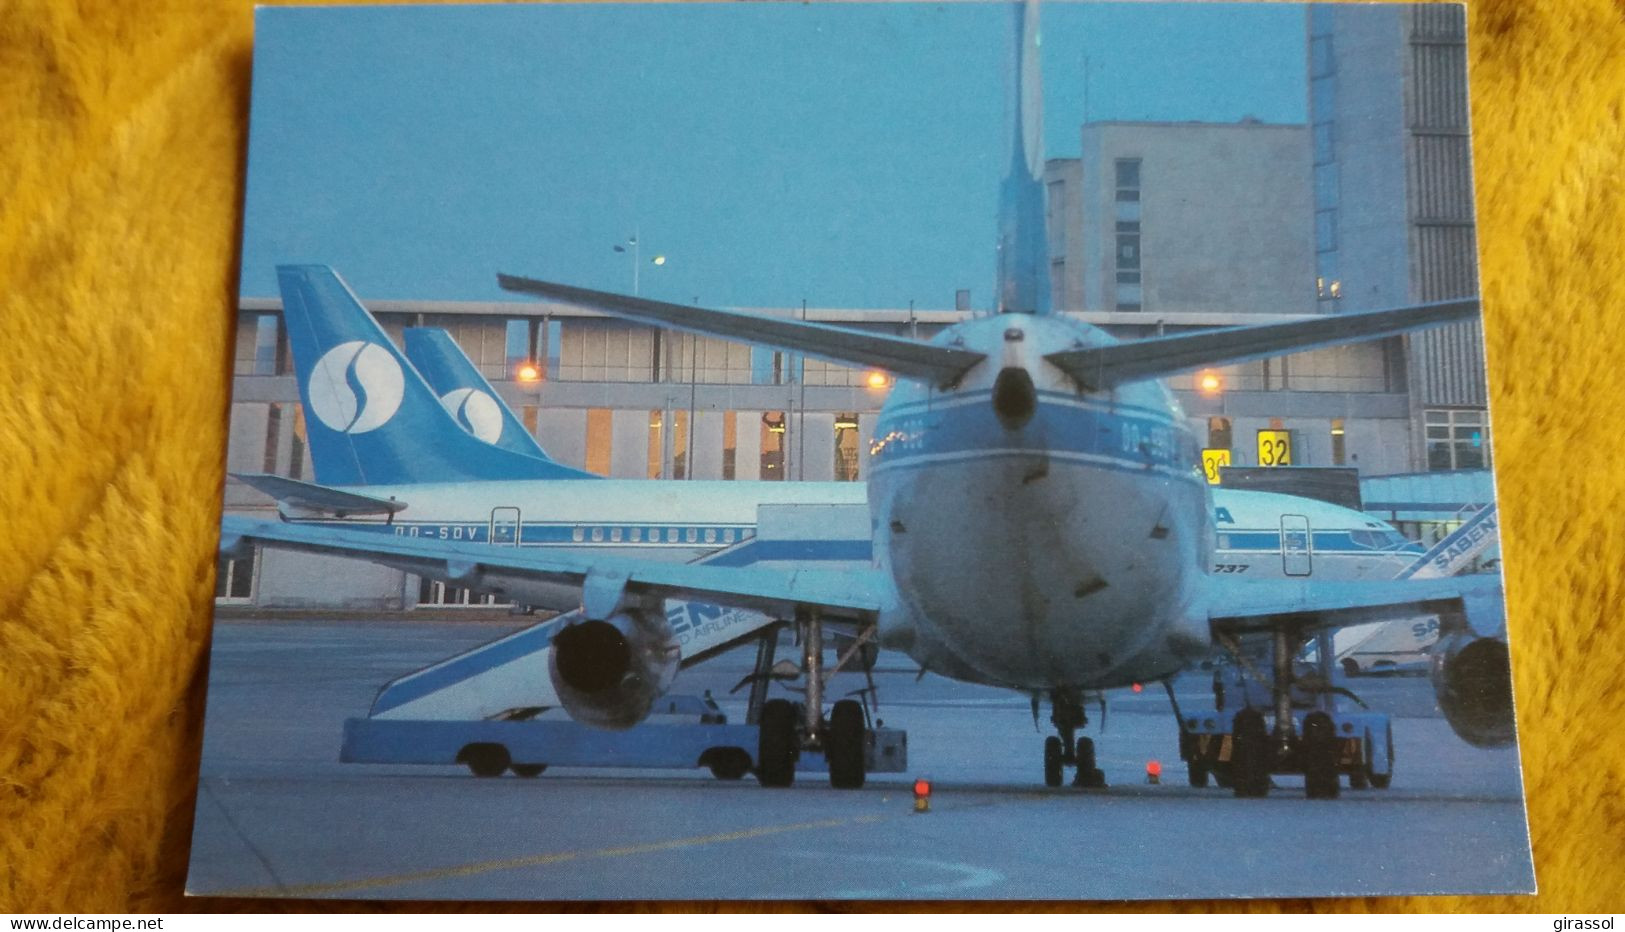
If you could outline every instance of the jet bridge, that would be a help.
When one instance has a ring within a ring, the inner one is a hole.
[[[395,679],[381,688],[367,716],[346,720],[340,760],[353,763],[464,764],[478,776],[538,775],[549,766],[618,767],[685,769],[708,767],[720,779],[738,779],[757,768],[761,744],[759,726],[772,681],[808,673],[788,661],[775,662],[775,650],[786,621],[752,611],[673,601],[667,605],[667,619],[681,646],[683,669],[751,641],[758,647],[746,723],[731,723],[710,696],[664,695],[644,722],[624,731],[610,731],[579,724],[564,712],[550,672],[553,636],[572,620],[573,612],[558,616]],[[770,505],[759,508],[756,534],[694,562],[790,570],[811,565],[827,569],[870,565],[870,518],[867,505]],[[907,769],[906,732],[865,724],[863,731],[865,770],[870,773],[900,773]],[[793,755],[795,771],[822,771],[829,767],[815,743]],[[855,647],[842,652],[843,662],[863,653]],[[815,673],[823,683],[843,665],[834,669]],[[860,631],[849,643],[864,644]]]

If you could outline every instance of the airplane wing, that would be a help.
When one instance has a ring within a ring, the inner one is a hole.
[[[1369,622],[1390,620],[1408,614],[1445,614],[1462,611],[1471,616],[1500,596],[1501,576],[1484,574],[1444,578],[1332,582],[1287,579],[1247,580],[1208,577],[1213,586],[1209,604],[1209,622],[1215,634],[1244,635],[1270,631],[1285,621],[1295,622],[1303,634]]]
[[[1337,345],[1388,337],[1419,329],[1472,319],[1480,313],[1477,297],[1373,312],[1327,315],[1313,318],[1160,337],[1050,354],[1045,357],[1089,390],[1105,390],[1122,383],[1152,379],[1211,366],[1232,364]]]
[[[359,515],[392,514],[408,507],[406,502],[393,499],[383,499],[321,485],[268,474],[231,473],[231,476],[274,499],[283,507],[284,512],[296,517],[313,517],[321,515],[344,517]]]
[[[759,343],[842,364],[872,367],[939,385],[951,384],[985,356],[972,351],[817,323],[676,304],[500,274],[497,281],[504,290],[531,295],[564,304],[673,328],[737,341]]]
[[[623,595],[685,600],[757,610],[777,618],[794,618],[797,608],[815,608],[828,618],[868,621],[891,601],[890,588],[879,572],[765,569],[657,562],[634,559],[537,552],[532,549],[398,536],[386,524],[367,530],[227,517],[222,520],[221,552],[240,555],[254,545],[362,559],[458,585],[525,599],[527,592],[555,593],[561,588],[580,588],[589,617],[604,618],[616,607]]]

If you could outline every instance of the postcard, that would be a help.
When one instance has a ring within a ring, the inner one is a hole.
[[[376,899],[1126,899],[1530,892],[1534,883],[1514,723],[1478,293],[1463,7],[1446,5],[1027,3],[567,4],[480,7],[263,8],[258,10],[233,396],[204,748],[188,891],[193,894]]]

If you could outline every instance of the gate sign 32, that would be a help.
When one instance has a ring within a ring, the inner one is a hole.
[[[1258,465],[1267,467],[1292,465],[1290,432],[1286,430],[1259,430],[1257,434],[1258,450]]]

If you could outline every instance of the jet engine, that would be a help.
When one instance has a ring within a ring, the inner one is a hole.
[[[1516,738],[1509,651],[1505,633],[1504,611],[1498,597],[1481,606],[1469,604],[1462,615],[1441,617],[1441,638],[1432,650],[1432,679],[1438,704],[1454,731],[1466,742],[1482,749],[1509,745]]]
[[[576,721],[601,728],[619,730],[630,728],[646,718],[657,699],[668,691],[677,673],[681,650],[663,612],[622,608],[603,620],[581,620],[566,625],[554,635],[548,670],[562,705]]]

